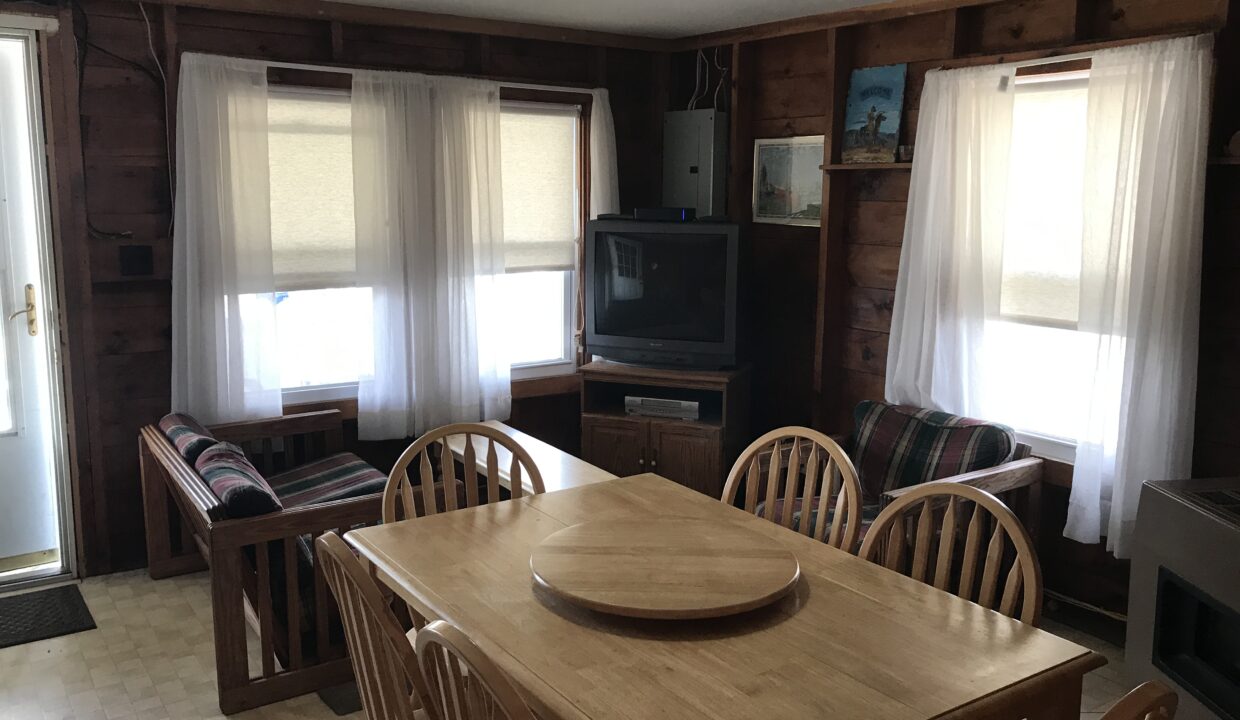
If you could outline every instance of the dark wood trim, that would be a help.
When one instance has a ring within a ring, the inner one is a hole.
[[[339,412],[341,420],[356,420],[358,416],[358,402],[356,398],[345,398],[347,399],[308,402],[284,405],[283,410],[286,416],[291,415],[310,413],[332,410]]]
[[[93,299],[89,284],[90,268],[79,101],[77,92],[78,60],[71,11],[66,8],[58,12],[59,32],[55,33],[38,32],[54,266],[59,317],[60,347],[77,570],[83,576],[111,568],[106,499],[96,496],[93,473],[102,467],[103,455],[98,439],[100,425],[95,364],[90,359],[89,338],[93,338]],[[19,10],[36,9],[23,3]]]
[[[517,400],[536,397],[575,394],[579,393],[581,388],[580,376],[575,373],[568,374],[519,380],[513,380],[511,384],[512,399]]]
[[[592,106],[593,97],[590,93],[578,92],[570,89],[560,90],[545,88],[539,88],[504,86],[501,81],[500,95],[502,100],[507,100],[517,102],[525,102],[572,105],[580,105],[584,116],[586,115],[586,110]]]
[[[365,5],[358,5],[318,0],[281,0],[275,3],[268,0],[145,0],[148,4],[171,5],[250,14],[313,19],[335,22],[386,27],[401,27],[568,43],[651,51],[673,50],[672,41],[661,39],[533,24]],[[126,0],[133,3],[141,0]]]
[[[1075,44],[1053,48],[981,55],[973,55],[951,59],[946,59],[939,65],[939,69],[951,69],[984,65],[1026,62],[1055,58],[1099,51],[1107,49],[1135,45],[1191,36],[1221,29],[1220,25],[1178,32]],[[1058,66],[1069,65],[1071,61],[1048,63]],[[1025,74],[1035,74],[1032,70]]]
[[[1059,62],[1051,62],[1018,68],[1015,74],[1018,77],[1022,77],[1086,71],[1092,68],[1092,59],[1086,58],[1084,59],[1070,60]]]
[[[18,0],[19,1],[4,4],[3,11],[10,14],[25,15],[41,17],[54,17],[60,19],[63,23],[62,12],[55,8],[57,7],[35,2],[25,2]]]
[[[822,189],[822,209],[819,236],[815,321],[815,348],[813,368],[813,387],[816,395],[812,410],[814,427],[830,432],[841,431],[840,418],[847,416],[847,409],[842,407],[841,371],[848,284],[844,212],[845,179],[825,172]],[[845,106],[837,100],[845,95],[851,69],[851,49],[847,32],[839,29],[827,30],[828,96],[836,99],[831,105],[826,125],[823,163],[827,165],[840,160],[845,122]]]
[[[684,51],[800,34],[951,10],[999,3],[1005,0],[893,0],[884,3],[869,5],[847,10],[825,13],[682,38],[676,41],[678,50]]]

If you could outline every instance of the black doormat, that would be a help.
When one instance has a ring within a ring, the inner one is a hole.
[[[0,598],[0,648],[13,646],[93,629],[96,625],[76,584]]]

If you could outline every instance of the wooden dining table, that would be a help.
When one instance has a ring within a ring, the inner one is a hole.
[[[1080,646],[862,560],[650,473],[354,531],[345,537],[371,565],[376,577],[424,617],[455,623],[509,674],[530,708],[543,720],[633,720],[641,718],[749,720],[775,718],[926,720],[932,718],[1075,720],[1080,712],[1082,675],[1106,663],[1104,658]],[[773,539],[794,554],[802,571],[793,592],[769,606],[727,618],[670,621],[624,618],[581,608],[533,582],[529,557],[544,539],[558,531],[585,522],[672,518],[734,524]]]

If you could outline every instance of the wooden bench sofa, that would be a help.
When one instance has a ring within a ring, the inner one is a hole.
[[[923,484],[931,482],[968,484],[997,496],[1014,511],[1033,539],[1039,538],[1043,460],[1032,456],[1030,446],[1016,441],[1014,432],[1005,426],[916,408],[896,406],[876,401],[864,401],[855,411],[856,427],[852,433],[831,435],[854,463],[862,486],[861,540],[883,508]],[[766,479],[771,460],[770,449],[758,455],[760,472],[759,499],[766,496]],[[799,450],[802,477],[811,442],[803,439]],[[786,468],[791,456],[791,443],[785,443],[781,451],[781,466]],[[792,514],[798,524],[802,502],[798,490]],[[740,508],[745,494],[738,491],[735,502]],[[774,514],[780,516],[783,500],[779,500]],[[863,438],[868,446],[859,448],[858,438]]]
[[[215,426],[205,431],[213,440],[236,444],[279,497],[281,488],[289,489],[279,509],[250,517],[230,517],[229,506],[219,498],[162,426],[177,415],[139,430],[139,450],[150,576],[157,579],[209,568],[210,574],[219,705],[223,713],[233,713],[349,681],[352,671],[339,626],[339,617],[318,562],[314,562],[314,538],[330,529],[341,534],[353,528],[380,522],[382,487],[385,476],[341,451],[343,437],[340,411],[330,410]],[[316,492],[314,481],[333,471],[335,480],[319,484],[329,492]],[[247,638],[247,622],[259,637],[256,649]],[[349,464],[350,473],[340,473],[341,464]]]

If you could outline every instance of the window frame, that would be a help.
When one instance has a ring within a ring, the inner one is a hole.
[[[577,147],[578,196],[577,200],[578,220],[577,252],[573,269],[569,273],[571,281],[565,284],[565,310],[570,326],[565,334],[565,352],[562,359],[555,361],[513,365],[510,372],[512,382],[532,385],[538,380],[570,375],[576,372],[586,352],[584,337],[584,286],[583,281],[585,228],[589,218],[590,178],[590,121],[593,97],[589,93],[524,87],[502,86],[500,93],[501,103],[532,105],[542,104],[560,107],[571,106],[576,107],[578,116]]]

